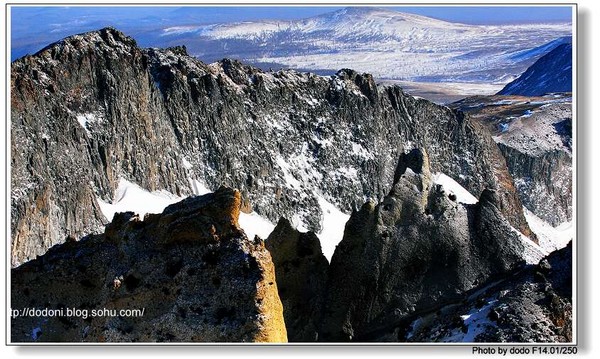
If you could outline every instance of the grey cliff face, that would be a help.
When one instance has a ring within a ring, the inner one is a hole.
[[[101,31],[72,37],[50,46],[33,57],[27,57],[12,63],[12,110],[11,114],[12,184],[11,198],[12,264],[17,264],[44,253],[52,245],[63,242],[67,236],[78,238],[92,232],[98,232],[107,221],[99,210],[96,197],[111,201],[120,176],[125,176],[149,190],[166,189],[177,194],[190,193],[184,169],[177,157],[176,138],[162,105],[160,94],[146,68],[147,60],[133,40],[114,30],[106,29]]]
[[[397,158],[406,149],[422,147],[429,153],[431,172],[444,172],[477,196],[486,188],[494,188],[499,194],[498,207],[512,225],[526,235],[532,235],[523,216],[521,204],[502,155],[486,131],[460,113],[405,94],[399,87],[377,86],[370,75],[342,69],[336,76],[324,77],[292,71],[264,72],[229,59],[207,65],[187,55],[183,47],[164,49],[139,49],[132,39],[113,29],[108,28],[95,32],[73,36],[12,64],[12,111],[11,115],[12,185],[11,196],[12,264],[17,265],[44,253],[50,246],[64,241],[67,236],[78,238],[99,230],[111,218],[104,218],[98,207],[97,198],[110,202],[121,177],[150,190],[165,190],[182,197],[195,192],[192,180],[203,181],[212,191],[222,184],[241,189],[245,212],[253,210],[275,222],[282,216],[317,233],[321,228],[322,211],[317,200],[320,195],[348,214],[366,199],[380,200],[390,190]]]
[[[503,144],[498,144],[501,150],[509,160],[507,162],[515,180],[516,187],[521,195],[520,197],[524,205],[534,213],[552,225],[556,226],[572,219],[572,194],[571,190],[573,183],[572,175],[573,171],[571,153],[559,150],[549,151],[538,156],[533,156]]]
[[[512,122],[507,131],[498,137],[498,146],[505,157],[510,171],[523,204],[534,213],[552,225],[557,226],[572,219],[572,198],[573,178],[572,151],[572,106],[569,97],[557,103],[551,103],[546,106],[533,110],[531,116],[518,119]]]
[[[192,197],[167,207],[162,214],[149,214],[142,220],[132,212],[117,214],[104,233],[55,246],[45,254],[12,270],[11,303],[13,309],[35,308],[62,311],[58,316],[19,316],[11,320],[11,337],[14,342],[287,342],[281,302],[278,295],[272,259],[262,240],[249,240],[237,223],[241,201],[240,191],[220,187],[216,192],[200,197]],[[121,314],[121,310],[145,310],[137,315]],[[87,311],[87,315],[68,314],[69,309]],[[93,310],[108,314],[93,315]]]
[[[368,201],[358,212],[353,213],[346,227],[344,238],[335,251],[330,267],[328,290],[321,339],[327,341],[368,341],[394,330],[405,320],[417,313],[436,309],[447,303],[461,299],[467,292],[494,278],[502,276],[523,264],[522,255],[523,247],[517,235],[499,209],[500,200],[498,193],[492,190],[484,190],[475,206],[456,203],[456,197],[446,193],[442,186],[432,184],[428,157],[425,151],[416,149],[401,156],[397,167],[396,180],[389,194],[378,205]]]
[[[572,190],[573,186],[572,143],[572,100],[570,94],[555,94],[543,97],[495,96],[469,98],[451,105],[470,114],[473,119],[489,129],[503,154],[521,200],[525,207],[539,217],[554,226],[559,225],[572,219]]]

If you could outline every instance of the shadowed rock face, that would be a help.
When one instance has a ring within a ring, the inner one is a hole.
[[[474,342],[530,342],[546,343],[569,342],[573,341],[572,320],[572,245],[568,246],[553,253],[536,265],[519,272],[508,279],[477,291],[460,303],[416,318],[404,332],[411,333],[400,340],[414,342],[462,341],[466,340]],[[379,340],[398,340],[398,336],[394,337],[379,337]]]
[[[289,342],[314,342],[318,340],[318,325],[321,319],[324,298],[327,281],[328,262],[322,253],[319,238],[312,232],[302,233],[293,228],[288,220],[281,218],[276,227],[265,242],[266,247],[272,255],[278,286],[279,293],[284,309],[284,314]]]
[[[451,301],[460,299],[468,291],[521,265],[523,248],[519,239],[500,211],[498,194],[494,191],[483,190],[478,204],[469,206],[458,203],[439,186],[432,185],[427,153],[422,150],[414,150],[400,157],[395,176],[397,180],[388,196],[378,205],[368,202],[357,212],[353,213],[347,225],[344,237],[335,252],[331,262],[321,340],[329,341],[370,340],[395,327],[404,319],[419,312],[433,309]]]
[[[490,330],[480,339],[493,342],[571,342],[573,338],[572,316],[573,310],[572,283],[572,261],[573,257],[572,244],[551,254],[539,264],[512,280],[502,288],[504,293],[499,300],[491,315],[491,319],[498,323],[498,328]]]
[[[458,112],[408,95],[398,87],[376,85],[372,76],[346,69],[327,77],[293,71],[265,72],[229,59],[207,65],[187,55],[184,47],[165,49],[140,49],[134,40],[114,29],[108,28],[70,37],[47,47],[35,55],[16,60],[11,65],[11,222],[13,267],[34,258],[68,237],[79,238],[100,230],[107,221],[99,210],[97,199],[111,202],[120,178],[124,178],[148,190],[166,190],[180,196],[193,194],[189,179],[201,180],[213,191],[222,184],[240,189],[245,211],[253,210],[275,222],[281,217],[298,216],[308,229],[318,232],[322,215],[315,193],[320,193],[343,211],[349,213],[366,198],[382,199],[390,190],[397,158],[404,148],[423,147],[429,152],[431,172],[443,172],[456,180],[474,195],[489,187],[500,192],[499,208],[513,226],[526,235],[530,235],[514,185],[503,158],[489,134]]]
[[[53,317],[19,317],[12,320],[12,342],[170,342],[286,342],[287,336],[271,256],[260,239],[250,241],[237,224],[241,199],[239,191],[222,187],[214,193],[199,197],[193,197],[167,207],[162,214],[148,215],[142,220],[131,212],[117,214],[104,234],[87,237],[79,242],[72,241],[53,247],[47,254],[12,270],[11,308],[63,309],[65,315]],[[143,315],[132,317],[117,314],[123,309],[144,309]],[[67,316],[67,308],[88,310],[88,317]],[[91,310],[115,310],[116,316],[93,316]]]

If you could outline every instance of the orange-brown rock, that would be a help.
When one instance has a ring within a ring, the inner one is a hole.
[[[132,212],[117,214],[104,234],[87,237],[78,242],[70,241],[52,248],[45,255],[13,269],[11,275],[11,308],[22,311],[27,308],[56,310],[52,316],[45,313],[14,317],[11,322],[11,340],[15,342],[287,342],[287,335],[271,257],[260,239],[249,240],[238,226],[240,195],[239,191],[222,187],[217,192],[198,197],[191,197],[167,207],[162,214],[146,216],[143,221]]]

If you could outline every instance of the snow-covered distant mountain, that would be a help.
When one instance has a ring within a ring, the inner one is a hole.
[[[466,82],[507,83],[516,77],[541,56],[553,49],[557,38],[571,36],[571,24],[471,25],[448,22],[418,15],[403,13],[387,9],[364,7],[353,7],[301,20],[287,21],[272,20],[204,25],[173,26],[164,28],[161,33],[162,41],[172,44],[185,43],[190,53],[208,62],[225,57],[233,57],[265,67],[288,67],[319,72],[332,72],[344,68],[371,73],[377,78],[416,81],[443,82]]]
[[[543,45],[530,49],[518,52],[510,57],[514,60],[519,60],[541,56],[550,52],[560,45],[570,43],[572,42],[572,38],[569,36],[565,36],[552,41]]]
[[[196,32],[200,30],[203,34],[218,38],[238,38],[242,39],[261,38],[272,33],[288,31],[296,31],[306,33],[325,31],[330,31],[337,37],[353,38],[357,40],[364,40],[368,37],[384,39],[388,37],[403,38],[406,32],[417,29],[444,30],[461,30],[468,29],[469,25],[457,24],[417,15],[376,8],[358,8],[354,7],[341,10],[301,20],[289,21],[278,21],[242,22],[227,24],[218,24],[207,27],[195,26],[173,27],[165,29],[165,33],[171,33]]]

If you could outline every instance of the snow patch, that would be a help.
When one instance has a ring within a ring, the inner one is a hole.
[[[150,192],[133,183],[121,177],[114,198],[113,203],[108,203],[97,197],[98,203],[102,212],[108,221],[112,220],[115,213],[131,211],[139,215],[142,220],[146,213],[162,213],[167,206],[180,201],[185,198],[176,196],[167,191],[160,191]],[[265,240],[273,230],[275,226],[269,221],[255,212],[249,214],[241,212],[238,223],[244,231],[249,239],[253,239],[256,235]],[[189,179],[195,195],[203,195],[211,192],[206,185],[199,181],[194,179]]]
[[[528,118],[532,116],[534,112],[531,110],[529,109],[527,110],[523,113],[524,114],[519,117],[523,118]]]
[[[458,202],[468,204],[474,204],[478,202],[478,199],[469,192],[457,182],[453,179],[445,174],[441,172],[433,174],[433,182],[443,186],[445,190],[456,195]]]
[[[552,252],[567,246],[574,236],[574,229],[571,221],[563,223],[556,227],[554,227],[534,214],[534,213],[523,207],[525,217],[532,231],[537,235],[540,246],[545,252]]]
[[[301,213],[297,213],[292,216],[292,217],[290,221],[291,225],[299,231],[302,232],[308,232],[308,228],[305,225],[303,221]]]
[[[239,218],[238,222],[240,226],[244,231],[249,239],[254,239],[255,236],[257,236],[264,240],[268,237],[275,227],[276,226],[266,219],[255,212],[252,212],[249,214],[241,212]]]
[[[188,182],[189,181],[192,188],[193,194],[198,196],[213,192],[205,185],[205,184],[195,179],[188,178]]]
[[[162,36],[177,35],[181,35],[191,33],[195,33],[200,32],[199,36],[200,35],[202,35],[202,32],[206,32],[212,27],[208,26],[204,27],[196,26],[192,26],[194,25],[190,26],[174,26],[163,29],[163,32],[159,35]]]
[[[264,118],[265,122],[274,130],[285,132],[286,130],[287,124],[286,124],[284,119],[277,119],[270,115],[265,115]]]
[[[323,180],[323,175],[314,167],[315,160],[312,156],[307,143],[304,143],[297,153],[286,159],[279,155],[275,158],[275,162],[282,170],[285,183],[288,188],[294,189],[300,191],[299,195],[303,198],[307,196],[306,191],[301,191],[306,184]]]
[[[189,170],[192,169],[193,166],[192,165],[185,157],[182,157],[182,163],[184,167],[185,168]]]
[[[334,205],[318,194],[317,199],[323,215],[322,228],[321,232],[317,234],[320,240],[323,254],[330,262],[337,245],[342,239],[344,234],[345,226],[350,217],[350,216],[342,212]]]
[[[338,174],[347,178],[354,181],[358,181],[358,172],[356,168],[348,167],[341,167],[336,170]]]
[[[351,142],[352,148],[352,154],[359,157],[366,159],[372,159],[374,158],[373,154],[363,147],[362,145],[355,142]]]
[[[281,169],[284,175],[284,179],[286,183],[290,188],[299,189],[301,188],[301,182],[294,177],[291,173],[291,167],[289,163],[282,157],[277,155],[276,160],[277,165],[281,168]]]
[[[322,148],[324,148],[332,146],[333,142],[333,138],[320,138],[313,134],[312,139],[315,143],[319,144]]]
[[[77,120],[82,127],[91,139],[92,135],[90,131],[90,124],[99,123],[103,121],[103,119],[102,114],[98,112],[99,113],[93,113],[77,114],[76,116]]]
[[[474,342],[477,335],[484,333],[487,328],[496,326],[497,325],[488,318],[491,309],[498,300],[494,300],[488,301],[487,304],[480,308],[475,308],[460,317],[463,321],[463,324],[466,328],[466,334],[461,328],[452,330],[448,337],[442,339],[442,342],[461,342],[470,343]]]
[[[137,185],[121,177],[113,199],[112,203],[106,202],[99,198],[96,198],[102,212],[108,221],[112,220],[115,213],[131,211],[140,215],[141,219],[148,213],[162,213],[165,207],[181,200],[182,198],[175,196],[166,190],[150,192]]]

